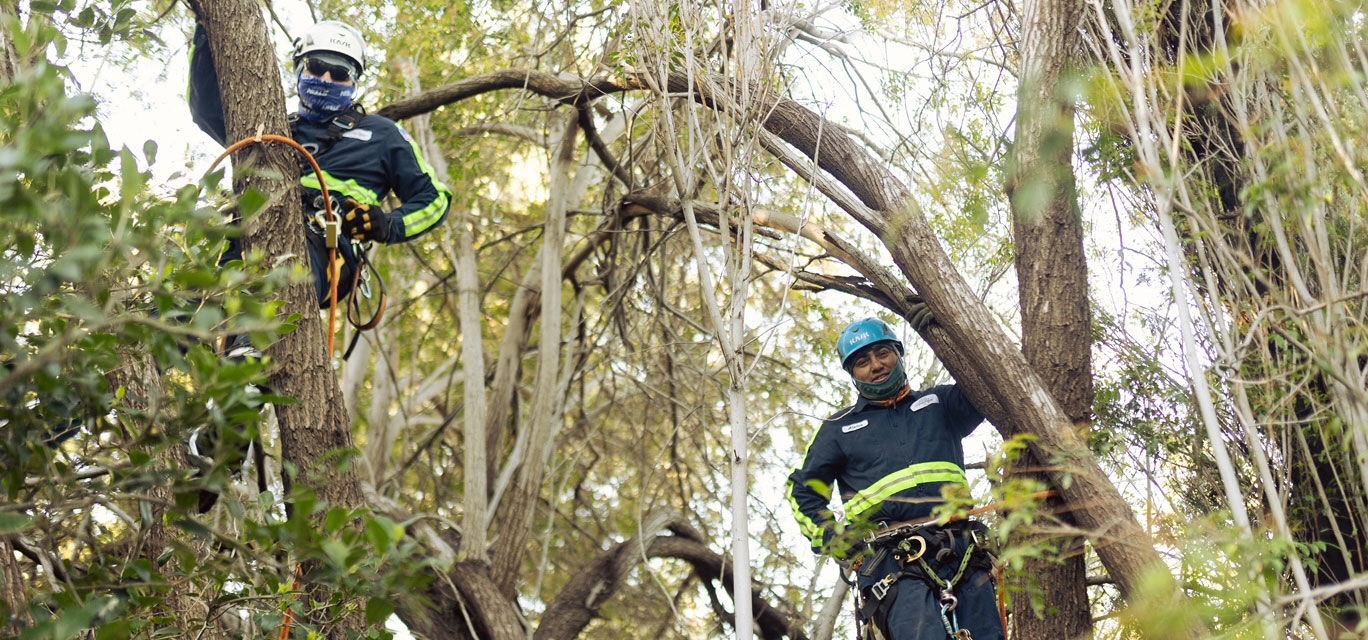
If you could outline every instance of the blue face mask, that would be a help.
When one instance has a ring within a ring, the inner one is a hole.
[[[901,356],[896,363],[895,368],[885,380],[879,383],[869,383],[858,380],[852,376],[852,380],[860,395],[870,400],[886,400],[896,396],[907,382]]]
[[[300,115],[306,119],[317,122],[325,121],[346,110],[352,105],[356,87],[327,81],[301,72],[298,81],[298,91],[300,99]]]

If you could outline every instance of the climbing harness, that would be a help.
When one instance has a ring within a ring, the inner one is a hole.
[[[213,162],[205,174],[206,176],[216,168],[219,163],[230,155],[248,146],[268,141],[285,144],[302,153],[318,178],[320,190],[323,194],[325,213],[325,223],[332,229],[340,229],[340,221],[332,207],[332,203],[322,171],[314,157],[303,145],[288,137],[258,132],[255,136],[240,140],[227,147]],[[326,235],[332,239],[328,246],[329,254],[330,304],[328,334],[328,352],[331,356],[335,349],[336,316],[338,296],[337,257],[337,234],[329,231]]]
[[[306,212],[307,226],[320,235],[329,256],[327,269],[329,282],[328,352],[330,359],[335,352],[335,344],[341,268],[338,264],[341,222],[336,210],[336,203],[325,182],[324,174],[315,157],[327,152],[345,133],[353,129],[366,112],[358,106],[354,106],[330,120],[326,131],[317,142],[301,144],[289,137],[259,133],[228,146],[213,162],[204,175],[211,173],[227,156],[248,146],[268,141],[286,144],[299,152],[301,170],[312,170],[319,182],[319,189],[323,195],[315,200],[315,213],[311,216]],[[369,258],[370,243],[361,244],[353,240],[348,252],[356,256],[357,262],[348,293],[359,289],[366,299],[371,299],[374,294],[370,281],[375,280],[379,295],[376,310],[369,320],[362,321],[362,303],[353,295],[346,315],[349,322],[357,329],[342,359],[347,359],[355,346],[360,332],[378,326],[387,305],[387,295],[383,279]],[[292,114],[289,119],[292,132],[297,129],[298,114]]]
[[[902,523],[893,527],[886,527],[866,537],[865,544],[872,555],[858,564],[858,575],[867,578],[872,577],[890,554],[899,567],[870,585],[857,602],[857,620],[866,621],[868,634],[860,637],[879,638],[885,633],[887,619],[897,595],[899,581],[905,578],[916,578],[925,582],[938,597],[941,621],[949,640],[973,640],[969,630],[961,627],[957,614],[958,598],[955,593],[964,578],[971,573],[970,569],[992,569],[993,560],[981,544],[977,532],[987,529],[978,523],[965,523],[952,529],[943,527],[932,521],[918,524]],[[937,565],[952,561],[955,554],[957,533],[968,535],[970,540],[953,575],[948,579],[943,579],[925,558],[933,548],[933,558]]]
[[[327,152],[345,134],[355,128],[366,112],[360,105],[353,104],[347,109],[339,113],[330,120],[326,129],[316,142],[303,143],[300,145],[314,157],[320,156]],[[297,134],[301,118],[297,112],[287,115],[287,121],[293,133]],[[301,160],[301,169],[311,168]]]

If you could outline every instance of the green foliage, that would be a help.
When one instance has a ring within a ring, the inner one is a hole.
[[[232,608],[263,632],[279,625],[284,606],[364,607],[374,625],[429,580],[429,563],[413,559],[415,543],[402,524],[364,510],[331,508],[306,494],[288,496],[292,507],[285,516],[271,490],[244,504],[229,488],[248,442],[268,443],[260,428],[262,402],[289,400],[250,392],[264,382],[270,362],[221,359],[214,345],[228,334],[249,333],[263,345],[283,330],[278,295],[294,276],[291,270],[266,268],[258,254],[220,267],[216,262],[225,242],[238,231],[214,208],[200,205],[201,194],[214,192],[220,173],[203,185],[162,188],[127,149],[111,149],[96,118],[91,96],[69,93],[70,75],[42,55],[49,45],[62,48],[62,36],[35,19],[25,31],[13,19],[5,23],[27,65],[0,89],[0,307],[0,530],[25,556],[0,560],[23,572],[25,589],[0,608],[0,632],[22,638],[120,638],[192,634]],[[286,557],[307,567],[308,584],[327,585],[328,597],[316,604],[289,594]],[[186,465],[185,444],[194,429],[204,429],[216,464]],[[209,520],[196,512],[200,490],[222,492],[220,517]],[[250,194],[234,205],[249,213],[259,194]],[[156,147],[150,142],[143,152],[154,163]],[[210,609],[186,606],[194,597]]]

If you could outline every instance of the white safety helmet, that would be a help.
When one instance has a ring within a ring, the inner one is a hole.
[[[364,73],[367,63],[364,40],[359,30],[343,21],[327,20],[312,25],[294,41],[293,61],[297,69],[308,54],[324,52],[338,54],[354,64],[358,76]]]

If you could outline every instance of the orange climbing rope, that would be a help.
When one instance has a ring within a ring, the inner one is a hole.
[[[293,613],[292,606],[297,596],[297,591],[299,587],[299,581],[302,575],[302,564],[296,563],[290,587],[290,603],[286,609],[278,640],[287,640],[291,629],[293,625]]]
[[[270,134],[260,134],[243,139],[228,146],[214,161],[206,172],[206,176],[216,168],[219,163],[231,154],[248,146],[266,141],[282,143],[292,147],[304,156],[315,171],[323,197],[325,215],[329,224],[338,222],[324,177],[324,173],[311,153],[301,145],[289,137]],[[333,240],[329,242],[329,270],[330,292],[328,335],[328,355],[332,359],[335,348],[336,322],[338,304],[338,281],[340,276],[337,264],[337,236],[333,235]]]

